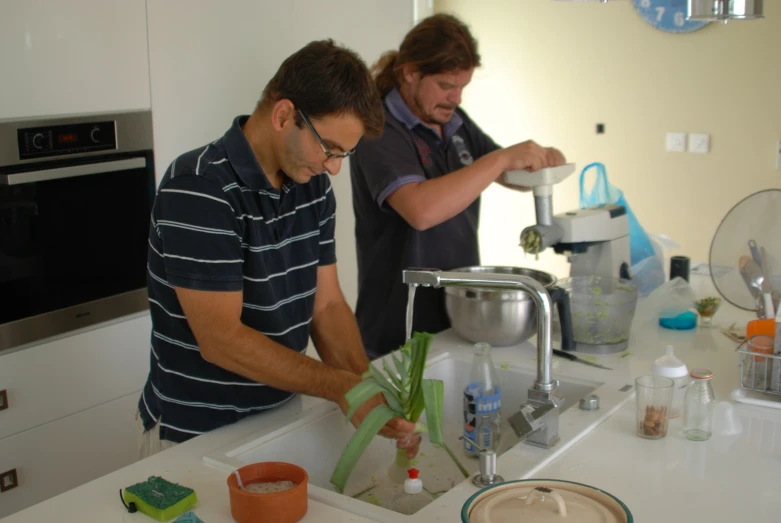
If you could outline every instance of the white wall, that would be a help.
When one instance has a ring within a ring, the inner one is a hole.
[[[765,2],[765,20],[712,24],[691,34],[668,34],[649,26],[635,11],[631,2],[560,2],[548,0],[436,0],[436,11],[454,13],[466,21],[479,41],[483,65],[465,92],[464,106],[486,131],[503,145],[530,138],[544,144],[559,146],[580,169],[595,160],[605,163],[610,179],[623,189],[630,205],[648,232],[666,233],[683,246],[679,253],[698,261],[707,261],[711,239],[720,221],[733,205],[756,190],[781,187],[781,172],[776,167],[777,142],[781,137],[781,59],[781,2]],[[546,251],[537,262],[524,256],[517,244],[521,229],[534,221],[533,199],[496,186],[486,191],[481,219],[481,249],[484,263],[532,266],[563,275],[569,271],[565,258]],[[665,153],[665,133],[669,131],[710,133],[711,153]],[[554,188],[554,203],[558,212],[578,206],[578,180],[575,176]],[[595,123],[606,123],[606,134],[596,135]]]
[[[227,1],[216,8],[213,0],[148,0],[151,86],[157,174],[161,176],[171,161],[181,153],[214,140],[225,132],[236,115],[251,113],[265,86],[285,58],[310,41],[330,37],[356,51],[371,65],[383,51],[397,46],[412,24],[412,0],[339,0],[327,2],[312,0],[288,0]],[[349,171],[349,165],[345,162],[339,175],[332,179],[337,200],[336,236],[339,278],[348,303],[353,307],[357,298],[357,267]]]

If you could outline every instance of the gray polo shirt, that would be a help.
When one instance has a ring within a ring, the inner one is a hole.
[[[480,263],[477,233],[480,203],[478,198],[459,214],[441,224],[424,231],[415,230],[387,204],[386,198],[403,185],[440,177],[469,165],[476,159],[499,148],[468,116],[461,108],[457,108],[450,122],[443,126],[443,138],[416,117],[404,102],[398,90],[394,89],[384,98],[385,122],[383,136],[377,140],[365,139],[360,142],[350,164],[356,229],[359,288],[356,315],[368,356],[375,358],[394,350],[404,343],[407,289],[402,282],[402,270],[413,266],[438,268],[446,270]],[[450,327],[444,305],[444,293],[442,289],[417,289],[413,330],[435,333]]]

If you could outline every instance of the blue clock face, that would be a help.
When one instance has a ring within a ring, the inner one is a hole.
[[[686,14],[687,4],[686,0],[632,0],[636,10],[646,22],[660,30],[671,33],[685,33],[695,31],[707,25],[710,22],[698,21],[686,21]]]

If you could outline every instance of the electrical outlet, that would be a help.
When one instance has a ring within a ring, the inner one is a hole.
[[[699,133],[691,133],[689,136],[689,146],[688,151],[694,153],[705,154],[709,153],[710,145],[709,134]]]
[[[666,148],[667,152],[686,152],[686,133],[674,132],[668,132],[666,136]]]

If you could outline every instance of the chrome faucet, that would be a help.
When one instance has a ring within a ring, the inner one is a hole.
[[[549,294],[539,282],[528,276],[509,274],[472,273],[443,271],[436,269],[420,269],[412,268],[403,271],[403,282],[413,288],[419,286],[436,288],[454,286],[493,289],[512,289],[521,290],[529,294],[537,307],[538,315],[537,344],[537,375],[533,387],[528,389],[528,397],[526,402],[522,403],[519,411],[507,419],[509,423],[518,437],[522,439],[528,444],[545,448],[549,448],[558,443],[559,400],[554,394],[559,383],[551,377],[552,348],[551,343],[552,303]],[[408,313],[412,310],[414,303],[411,299],[408,304]]]

